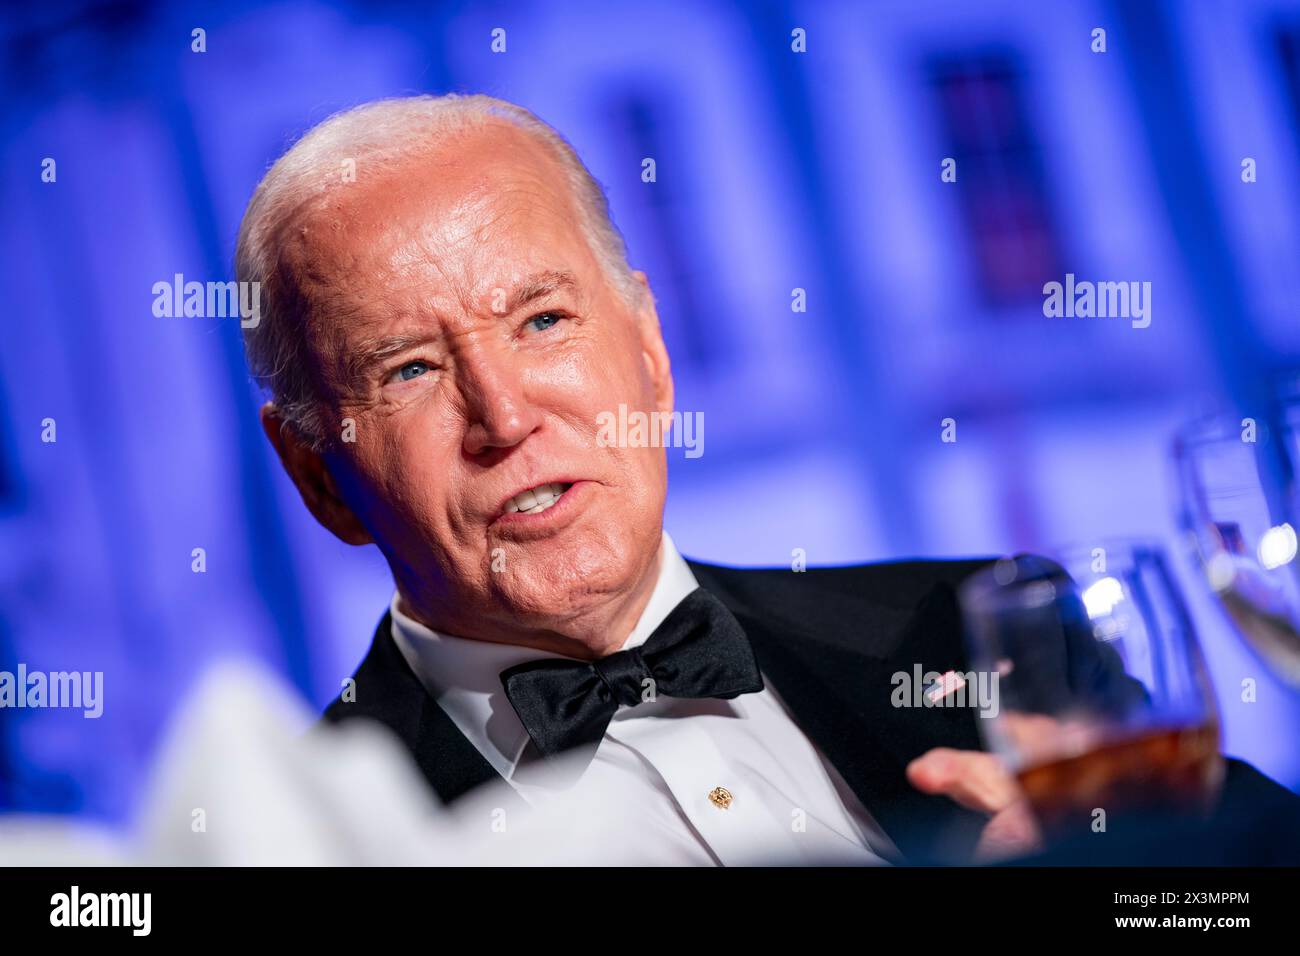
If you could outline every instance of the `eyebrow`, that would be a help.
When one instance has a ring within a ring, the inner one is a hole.
[[[571,272],[548,270],[533,275],[524,280],[509,297],[506,304],[506,314],[512,313],[523,306],[553,294],[561,289],[576,289],[577,283]]]
[[[384,336],[362,342],[352,356],[344,361],[345,371],[349,381],[355,381],[393,357],[416,347],[435,341],[439,336],[427,330],[413,333]],[[511,314],[529,304],[545,298],[563,289],[577,289],[577,283],[572,273],[565,271],[548,270],[531,275],[520,283],[508,297],[503,315]]]
[[[392,357],[415,347],[435,341],[436,336],[428,332],[396,335],[363,342],[357,351],[346,359],[344,363],[347,381],[355,381],[365,376],[374,368],[383,364]]]

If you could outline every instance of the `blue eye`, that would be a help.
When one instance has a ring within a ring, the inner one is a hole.
[[[548,312],[536,316],[528,320],[527,325],[533,328],[537,331],[543,331],[551,327],[559,321],[561,317],[558,313]]]
[[[397,377],[400,381],[408,381],[414,378],[422,375],[429,371],[429,365],[422,361],[415,361],[404,364],[396,373]]]

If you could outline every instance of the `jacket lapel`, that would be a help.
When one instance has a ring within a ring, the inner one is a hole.
[[[335,700],[325,712],[324,719],[330,723],[361,717],[379,721],[391,729],[413,755],[418,767],[441,800],[448,803],[479,785],[500,776],[423,687],[392,639],[390,615],[386,613],[378,626],[370,649],[355,675],[355,701]],[[503,799],[513,798],[522,807],[523,802],[511,789]]]
[[[964,856],[974,847],[986,817],[960,807],[947,798],[922,794],[906,780],[906,764],[933,747],[983,749],[971,708],[893,706],[896,673],[912,676],[918,663],[922,672],[965,671],[958,609],[952,588],[940,582],[911,610],[830,594],[806,577],[807,590],[797,586],[764,587],[755,578],[742,582],[733,575],[783,574],[787,579],[804,577],[790,572],[748,572],[691,564],[698,580],[726,602],[749,636],[761,669],[791,711],[796,722],[829,759],[861,801],[910,862],[936,861],[940,854]]]

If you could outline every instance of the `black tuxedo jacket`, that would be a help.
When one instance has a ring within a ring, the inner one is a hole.
[[[907,859],[915,863],[964,856],[972,849],[986,818],[943,797],[923,795],[906,781],[905,765],[931,748],[982,749],[976,710],[970,707],[896,708],[890,704],[895,672],[967,671],[955,588],[987,561],[967,561],[910,561],[793,572],[788,569],[738,569],[688,562],[699,584],[723,601],[745,629],[766,682],[775,687],[805,734],[819,747]],[[335,700],[324,713],[325,722],[368,717],[389,726],[406,745],[437,796],[446,803],[498,774],[422,687],[390,636],[390,617],[386,614],[355,677],[355,701]],[[1295,797],[1248,766],[1234,761],[1228,781],[1249,802],[1259,788]]]

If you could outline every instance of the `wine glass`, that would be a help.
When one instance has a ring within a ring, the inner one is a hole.
[[[970,577],[959,591],[969,657],[976,670],[997,676],[997,714],[980,721],[985,742],[1016,777],[1045,837],[1061,841],[1121,822],[1142,821],[1151,813],[1207,814],[1217,798],[1224,771],[1219,749],[1219,723],[1208,675],[1182,598],[1159,545],[1106,539],[1088,547],[1061,551],[1058,561],[1026,556],[1002,560]]]
[[[1180,487],[1181,519],[1195,562],[1238,633],[1271,670],[1292,686],[1300,686],[1300,563],[1297,559],[1297,531],[1300,527],[1300,489],[1295,478],[1300,457],[1300,402],[1285,394],[1271,416],[1259,422],[1252,418],[1206,417],[1179,430],[1174,443],[1174,458]]]

